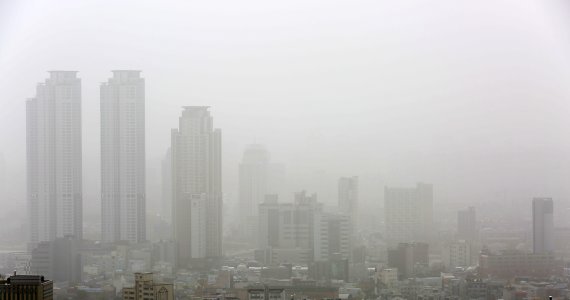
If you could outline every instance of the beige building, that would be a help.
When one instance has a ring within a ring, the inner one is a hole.
[[[123,288],[122,293],[124,300],[174,300],[174,289],[173,284],[160,284],[153,281],[153,273],[135,273],[135,286],[128,288]]]

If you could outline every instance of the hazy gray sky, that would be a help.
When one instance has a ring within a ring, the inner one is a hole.
[[[340,176],[360,175],[364,201],[381,202],[383,185],[412,185],[417,181],[434,182],[438,200],[464,202],[497,200],[500,195],[529,202],[533,195],[551,196],[561,202],[570,197],[570,27],[570,6],[565,0],[457,1],[110,1],[0,1],[0,150],[6,159],[7,191],[0,193],[0,208],[25,209],[25,99],[34,96],[36,84],[48,77],[47,70],[78,70],[83,86],[84,204],[86,210],[99,212],[99,84],[109,78],[113,69],[142,69],[147,89],[147,151],[151,208],[157,196],[159,162],[170,143],[170,128],[176,127],[182,105],[211,105],[216,125],[223,131],[224,189],[230,202],[236,199],[237,165],[246,144],[256,141],[265,144],[272,154],[272,160],[286,164],[292,188],[317,191],[324,202],[336,202],[336,179]]]

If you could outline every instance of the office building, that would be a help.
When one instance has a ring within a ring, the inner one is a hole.
[[[479,240],[477,223],[476,218],[476,212],[474,207],[470,207],[466,209],[458,211],[457,216],[457,239],[462,240],[467,240],[473,242],[475,242]]]
[[[542,253],[551,253],[554,249],[554,236],[553,213],[553,200],[550,198],[534,198],[532,204],[533,226],[533,253],[537,254]]]
[[[269,152],[261,145],[256,144],[248,146],[244,152],[242,160],[239,166],[239,199],[240,231],[246,239],[252,239],[256,236],[258,221],[258,205],[263,202],[265,195],[269,193],[268,189],[269,179]]]
[[[322,212],[322,204],[318,203],[316,194],[309,196],[304,191],[295,194],[295,201],[292,203],[279,203],[276,195],[271,195],[267,196],[265,202],[259,205],[259,225],[258,248],[264,251],[265,263],[270,264],[293,263],[307,263],[313,261],[315,217],[316,213]]]
[[[44,278],[44,276],[38,275],[17,275],[15,274],[4,281],[0,276],[0,299],[5,300],[53,300],[53,282]]]
[[[50,76],[45,82],[37,85],[35,98],[28,99],[26,104],[27,140],[27,194],[29,209],[30,245],[31,249],[39,242],[53,240],[58,237],[72,235],[78,238],[82,238],[82,167],[81,115],[81,81],[76,75],[76,71],[51,71]]]
[[[133,71],[122,70],[113,72],[113,77],[100,86],[101,136],[101,166],[102,242],[128,241],[134,243],[138,243],[146,240],[146,229],[145,150],[145,84],[144,79],[140,77],[140,71]]]
[[[174,289],[173,284],[155,283],[153,277],[153,273],[135,273],[135,283],[134,287],[126,287],[122,289],[122,299],[127,300],[174,300]]]
[[[458,240],[458,241],[450,243],[445,246],[443,250],[443,256],[444,262],[447,268],[452,271],[458,268],[465,268],[473,265],[473,260],[472,245],[469,241],[463,240]]]
[[[314,219],[314,238],[313,242],[314,256],[314,261],[326,261],[334,257],[340,257],[340,259],[348,259],[350,255],[351,243],[350,244],[351,232],[351,219],[349,215],[343,214],[334,214],[330,213],[316,212]]]
[[[397,268],[400,279],[406,278],[420,274],[426,270],[429,265],[429,245],[425,243],[400,243],[396,248],[388,250],[388,265],[393,268]]]
[[[350,217],[353,231],[357,232],[359,215],[358,210],[358,177],[343,177],[339,179],[338,184],[338,204],[340,212],[349,215]]]
[[[178,266],[188,266],[192,260],[200,260],[222,256],[222,203],[221,180],[221,130],[213,128],[213,120],[207,106],[185,106],[179,121],[179,129],[172,129],[172,164],[173,208],[172,212],[174,233],[174,239],[178,244]]]
[[[164,220],[171,224],[172,220],[172,204],[173,200],[172,195],[172,155],[171,148],[169,147],[162,161],[161,166],[161,181],[162,185],[161,196],[161,208],[162,212],[161,214]]]
[[[62,238],[57,238],[53,241],[41,242],[32,251],[30,263],[30,269],[33,274],[43,274],[57,283],[65,282],[70,283],[78,283],[82,281],[81,241],[69,236]]]
[[[418,183],[415,188],[385,188],[385,208],[386,236],[389,245],[393,246],[399,243],[412,242],[430,242],[433,229],[433,188],[431,184]]]
[[[505,279],[511,279],[515,277],[549,278],[552,276],[560,276],[563,271],[563,262],[555,258],[554,254],[550,253],[526,253],[518,251],[504,251],[501,253],[493,253],[487,250],[483,250],[480,255],[479,260],[479,274],[484,277],[489,276]]]

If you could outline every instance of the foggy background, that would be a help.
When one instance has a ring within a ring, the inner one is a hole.
[[[566,1],[513,0],[509,1],[282,1],[0,1],[0,221],[0,233],[17,228],[26,222],[25,100],[35,95],[35,86],[48,76],[47,70],[77,70],[82,81],[83,128],[84,212],[86,222],[98,221],[100,213],[100,141],[99,86],[116,69],[140,69],[146,81],[147,195],[148,214],[160,210],[160,162],[170,144],[170,128],[176,128],[182,105],[210,105],[216,127],[222,128],[224,210],[237,205],[238,164],[247,143],[263,143],[271,153],[271,160],[286,165],[289,202],[293,191],[304,189],[318,193],[320,202],[336,203],[337,177],[359,175],[361,206],[372,211],[382,206],[384,185],[413,186],[418,180],[435,184],[435,203],[474,204],[496,203],[530,216],[530,199],[534,196],[552,196],[560,209],[570,204],[570,5]]]

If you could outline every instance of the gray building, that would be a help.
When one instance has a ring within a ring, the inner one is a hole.
[[[43,83],[37,84],[36,97],[28,100],[26,104],[27,134],[27,196],[29,208],[30,244],[32,248],[39,242],[53,240],[58,237],[72,235],[78,238],[82,238],[82,155],[81,132],[81,81],[76,75],[76,71],[50,71],[50,77]]]
[[[433,186],[429,184],[418,183],[415,188],[385,188],[385,209],[386,233],[388,244],[394,246],[399,243],[403,243],[415,241],[420,242],[429,242],[431,239],[433,224]]]
[[[51,279],[55,282],[66,282],[77,283],[82,281],[82,269],[81,252],[82,242],[70,236],[62,238],[57,238],[53,241],[43,242],[39,243],[37,247],[32,251],[30,266],[31,272],[35,274],[41,274]]]
[[[221,130],[213,128],[213,120],[207,106],[185,106],[179,121],[179,129],[172,129],[172,166],[173,208],[172,212],[174,232],[174,239],[178,244],[178,266],[186,266],[196,260],[200,260],[222,256],[222,203],[221,180]]]
[[[533,254],[551,253],[554,249],[554,236],[553,213],[553,200],[550,198],[534,198],[532,203],[533,223]]]
[[[265,257],[264,261],[269,264],[290,263],[307,263],[313,261],[314,257],[315,230],[316,214],[322,211],[322,204],[317,202],[316,194],[308,196],[304,191],[295,194],[295,199],[293,203],[279,203],[276,195],[268,195],[264,203],[259,205],[259,224],[258,247],[263,253]],[[318,222],[320,227],[322,222]]]
[[[135,243],[146,241],[146,225],[145,154],[145,84],[144,79],[140,77],[140,71],[119,70],[113,72],[113,77],[101,85],[100,90],[101,128],[101,167],[102,241],[106,242],[127,241]]]
[[[268,189],[269,171],[269,152],[262,145],[256,144],[248,146],[244,152],[242,161],[239,166],[239,209],[241,232],[245,238],[252,239],[256,236],[257,232],[258,218],[258,205],[263,202],[265,195],[269,193]]]
[[[474,207],[470,207],[466,209],[458,211],[457,216],[457,239],[462,240],[467,240],[472,242],[476,242],[479,238],[476,217],[476,212]]]
[[[355,177],[341,177],[338,182],[338,205],[341,212],[350,216],[352,224],[352,228],[355,232],[358,228],[358,219],[359,215],[358,210],[358,177],[354,176]]]
[[[316,212],[314,219],[314,238],[313,242],[314,258],[315,261],[326,261],[334,257],[342,259],[348,259],[350,255],[351,243],[351,218],[346,214],[334,214],[330,213]]]
[[[170,224],[172,223],[172,166],[172,154],[171,149],[169,146],[161,163],[161,183],[162,187],[161,192],[161,202],[162,218]]]

